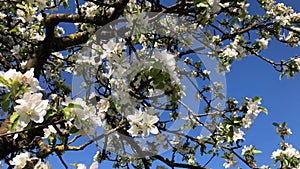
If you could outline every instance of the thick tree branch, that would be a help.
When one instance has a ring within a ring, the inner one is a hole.
[[[56,38],[55,40],[55,44],[53,44],[52,49],[53,47],[53,52],[61,51],[71,47],[73,47],[80,44],[85,43],[89,38],[89,32],[78,32],[61,38]]]
[[[101,26],[103,26],[112,21],[120,17],[122,14],[129,0],[123,0],[115,3],[115,9],[110,16],[106,15],[98,15],[91,17],[84,16],[76,14],[51,14],[47,15],[43,13],[44,20],[46,27],[46,36],[43,42],[37,48],[32,56],[28,61],[26,65],[26,69],[28,70],[32,68],[35,68],[34,74],[37,79],[39,76],[44,64],[45,64],[51,53],[51,52],[64,50],[68,48],[84,43],[89,39],[89,32],[78,32],[71,35],[60,38],[54,38],[54,29],[59,23],[63,22],[78,23],[78,22],[91,23]]]

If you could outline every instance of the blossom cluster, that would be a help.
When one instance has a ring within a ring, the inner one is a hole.
[[[13,168],[18,169],[22,169],[26,166],[34,166],[31,168],[36,169],[52,169],[52,167],[50,163],[48,162],[44,163],[46,162],[40,161],[42,160],[36,157],[31,157],[30,153],[28,152],[24,152],[26,153],[21,153],[15,156],[10,162],[10,164],[16,166]]]
[[[10,119],[16,119],[16,115],[18,117],[18,121],[14,121],[17,123],[15,130],[19,131],[23,129],[28,125],[30,121],[37,123],[42,123],[44,120],[44,116],[46,115],[46,111],[48,107],[48,100],[43,100],[42,97],[43,95],[40,93],[35,93],[39,90],[42,90],[37,79],[34,76],[33,69],[30,70],[23,74],[21,72],[17,72],[15,69],[11,69],[6,72],[0,72],[1,85],[6,88],[7,88],[8,92],[6,100],[2,101],[2,110],[4,105],[10,103],[9,97],[16,105],[14,108],[15,112]],[[8,108],[3,108],[6,109]]]
[[[283,162],[283,163],[286,167],[293,168],[300,168],[299,162],[300,156],[300,154],[298,150],[296,149],[291,145],[285,142],[282,148],[283,149],[279,149],[273,152],[271,158],[275,160],[274,163],[275,165],[278,161]]]
[[[158,134],[159,132],[158,128],[153,124],[157,123],[159,120],[159,118],[151,112],[149,111],[142,112],[141,110],[138,111],[136,111],[134,115],[130,115],[127,117],[131,126],[131,127],[128,131],[133,137],[142,135],[141,136],[144,138],[147,137],[150,133],[154,134]]]

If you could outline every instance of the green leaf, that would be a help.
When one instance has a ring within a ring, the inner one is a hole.
[[[160,83],[154,88],[158,89],[162,89],[160,90],[164,89],[164,85],[165,86],[163,82]]]
[[[238,124],[242,121],[240,119],[236,119],[232,122],[235,124]]]
[[[64,143],[66,139],[66,138],[67,137],[58,135],[58,137],[62,143]]]
[[[283,128],[285,128],[287,124],[287,122],[283,122],[282,125]]]
[[[46,115],[46,120],[49,116],[50,117],[54,115],[57,114],[57,111],[53,110],[49,110]]]
[[[78,132],[80,130],[75,127],[72,127],[70,130],[70,134],[74,134]]]
[[[282,79],[285,74],[285,72],[284,72],[280,74],[279,79],[279,80],[283,80]]]
[[[275,122],[271,123],[274,125],[272,126],[279,127],[279,124]]]
[[[13,129],[17,126],[18,122],[19,116],[15,111],[10,117],[11,127],[11,129]]]
[[[8,109],[10,104],[10,100],[3,100],[2,103],[2,109],[5,113]]]
[[[12,123],[16,121],[18,119],[19,115],[15,112],[13,112],[13,113],[10,117],[10,122]]]
[[[63,111],[65,119],[70,119],[71,114],[71,110],[72,108],[76,108],[83,109],[83,107],[81,105],[77,104],[70,103],[68,106],[63,109]]]
[[[209,6],[207,3],[201,2],[195,5],[200,8],[202,8],[200,7],[206,8],[210,7]]]
[[[267,115],[268,115],[268,110],[267,109],[263,107],[259,107],[259,111],[260,110]]]
[[[254,155],[255,154],[259,154],[263,152],[260,150],[253,150]]]
[[[9,99],[10,97],[10,93],[8,93],[3,96],[2,105],[2,109],[5,113],[7,111],[10,105],[10,99]]]
[[[15,33],[19,31],[17,27],[15,27],[8,32],[12,33]]]
[[[259,102],[263,99],[261,98],[257,96],[256,96],[251,100],[254,102]]]
[[[11,130],[15,129],[18,123],[18,120],[17,120],[13,122],[11,126]]]
[[[283,160],[284,165],[288,165],[289,163],[290,162],[286,159]]]
[[[83,107],[81,105],[77,104],[70,103],[67,107],[72,108],[78,108],[83,109]]]
[[[52,143],[53,145],[53,141],[55,140],[55,137],[50,135],[50,137],[49,135],[47,139],[51,145]]]
[[[71,108],[69,107],[65,107],[63,110],[64,115],[65,119],[70,119],[71,113]]]
[[[4,77],[0,76],[0,83],[1,83],[8,87],[10,86],[9,83],[8,81],[7,83],[7,81]]]

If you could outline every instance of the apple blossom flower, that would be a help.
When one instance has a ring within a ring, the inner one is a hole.
[[[210,12],[214,14],[218,13],[221,9],[220,2],[220,0],[208,0],[207,2],[209,3],[210,9],[209,7]]]
[[[11,165],[15,165],[15,169],[23,169],[26,165],[27,161],[31,160],[30,159],[30,154],[29,152],[25,152],[15,156],[10,162]]]
[[[29,85],[31,93],[32,92],[36,92],[38,90],[42,90],[42,89],[39,85],[39,83],[38,78],[37,80],[34,76],[34,70],[33,68],[31,69],[25,73],[22,77],[22,80]]]
[[[32,40],[43,41],[45,37],[45,35],[41,35],[38,33],[34,33],[31,37]]]
[[[275,159],[280,156],[280,154],[284,151],[280,149],[275,150],[277,151],[272,152],[271,158]]]
[[[212,72],[208,70],[203,70],[203,74],[206,76],[210,76],[208,75]]]
[[[257,117],[259,113],[260,112],[259,107],[258,105],[262,103],[259,101],[255,102],[250,100],[250,101],[247,102],[247,109],[248,107],[247,113],[248,113],[254,116],[255,117]]]
[[[286,125],[280,124],[276,129],[276,133],[280,135],[282,137],[288,137],[291,133],[292,135],[292,132],[290,128],[286,127]]]
[[[244,146],[242,150],[242,155],[244,156],[248,153],[252,151],[252,150],[256,148],[252,145],[249,146]]]
[[[175,70],[176,66],[176,64],[175,55],[167,52],[168,51],[164,50],[162,51],[158,51],[156,52],[156,56],[154,57],[156,57],[162,61],[163,63],[167,65],[167,70],[168,68],[170,72],[173,72]]]
[[[74,125],[79,131],[83,136],[87,137],[88,134],[93,134],[93,130],[95,126],[96,127],[103,125],[102,124],[101,118],[97,115],[96,110],[93,106],[87,105],[87,103],[81,98],[77,98],[74,100],[69,99],[71,98],[66,98],[66,102],[61,103],[66,106],[70,105],[70,103],[75,105],[79,105],[81,107],[72,107],[71,110],[71,120],[74,120]]]
[[[242,119],[242,123],[245,129],[249,129],[252,124],[254,121],[251,117],[251,115],[250,114],[246,114],[244,118]]]
[[[95,161],[91,164],[90,169],[98,169],[98,167],[99,163],[96,161]]]
[[[45,128],[43,129],[44,133],[44,138],[48,138],[50,135],[54,134],[54,136],[57,132],[55,128],[51,125],[49,125],[48,128]]]
[[[195,157],[193,156],[189,158],[187,162],[187,163],[191,165],[195,165],[196,164]]]
[[[82,164],[71,164],[74,166],[78,169],[86,169],[86,165]]]
[[[18,115],[20,116],[18,124],[19,127],[22,128],[26,127],[30,121],[31,120],[35,122],[36,123],[41,123],[44,121],[44,117],[46,114],[46,110],[48,106],[48,100],[42,100],[42,95],[41,93],[37,93],[31,94],[30,92],[26,92],[21,99],[15,100],[17,101],[15,102],[19,104],[15,106],[15,110]]]
[[[268,38],[269,39],[263,38],[259,38],[261,39],[256,39],[256,40],[261,48],[262,49],[266,49],[268,47],[268,43],[270,39]]]
[[[226,154],[225,158],[223,159],[225,159],[225,163],[223,164],[224,168],[228,168],[236,166],[237,162],[234,155],[231,153],[230,154]]]
[[[118,53],[124,49],[125,49],[125,42],[116,42],[116,39],[110,39],[107,43],[103,44],[103,53],[102,58],[109,58],[111,57],[113,53]]]
[[[142,112],[141,110],[137,111],[136,111],[134,115],[128,115],[127,119],[128,119],[131,126],[132,127],[128,130],[127,131],[133,136],[139,136],[141,133],[143,138],[147,137],[150,133],[154,134],[158,134],[159,132],[158,128],[153,124],[157,123],[159,120],[159,118],[155,115],[150,114],[146,112]]]
[[[264,165],[263,165],[258,168],[260,169],[270,169],[270,166]]]
[[[41,160],[40,158],[36,164],[35,163],[34,169],[52,169],[52,167],[50,163],[49,162],[45,162],[47,163],[41,161]]]
[[[158,128],[153,124],[157,123],[159,120],[160,119],[156,116],[145,113],[143,113],[143,123],[142,128],[143,126],[142,130],[143,132],[142,136],[145,137],[147,137],[150,133],[154,134],[158,134],[159,132]]]
[[[26,87],[30,87],[29,88],[31,92],[35,92],[38,90],[42,90],[42,89],[39,85],[39,81],[34,76],[34,70],[33,68],[23,74],[21,72],[17,72],[16,69],[10,69],[6,72],[0,72],[0,76],[2,76],[7,82],[11,84],[14,80],[18,80],[19,84],[26,84],[25,88]],[[5,85],[0,83],[0,86],[5,86]]]
[[[234,130],[233,138],[232,138],[234,142],[235,140],[235,142],[239,140],[244,140],[244,137],[243,137],[245,133],[241,130],[238,128],[239,129],[234,128]]]
[[[238,56],[238,52],[236,50],[229,47],[227,47],[222,53],[226,56],[233,58],[236,58],[234,57]]]
[[[102,112],[107,112],[109,107],[110,107],[110,103],[108,99],[102,99],[98,102],[97,107],[99,110],[97,110],[101,113]]]
[[[294,148],[293,147],[293,146],[287,143],[285,143],[285,148],[284,150],[280,149],[278,149],[272,153],[272,154],[271,158],[274,159],[275,159],[279,158],[282,154],[286,155],[288,159],[296,158],[300,158],[300,154],[298,150]]]

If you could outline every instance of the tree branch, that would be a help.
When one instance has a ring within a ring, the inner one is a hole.
[[[170,167],[177,167],[181,168],[196,169],[209,169],[205,167],[191,165],[187,164],[179,163],[175,163],[166,158],[163,157],[159,155],[156,155],[151,158],[157,159],[164,163]]]

